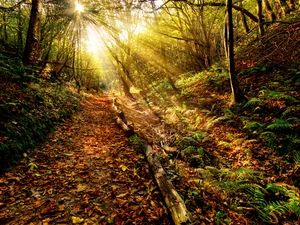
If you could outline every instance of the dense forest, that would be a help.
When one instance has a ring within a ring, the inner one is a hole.
[[[0,223],[11,224],[242,224],[300,224],[300,10],[300,1],[291,0],[108,0],[0,0]]]

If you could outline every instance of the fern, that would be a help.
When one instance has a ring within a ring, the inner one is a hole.
[[[197,140],[201,140],[205,138],[207,134],[206,132],[200,131],[196,131],[192,133],[193,136],[192,137]]]
[[[220,116],[222,117],[217,117],[219,118],[214,117],[207,123],[206,127],[208,130],[211,126],[212,127],[217,123],[221,121],[230,123],[234,122],[230,116]]]
[[[273,132],[269,131],[265,131],[267,132],[264,132],[260,134],[260,138],[264,139],[267,143],[270,148],[274,149],[276,147],[276,143],[277,135]]]
[[[249,100],[243,107],[244,108],[252,107],[253,106],[257,106],[258,104],[258,103],[262,102],[262,100],[258,98],[253,98]]]
[[[300,108],[298,106],[292,105],[294,106],[287,107],[285,110],[282,114],[281,118],[287,118],[291,116],[295,116],[293,115],[298,114],[299,116],[300,112]]]
[[[295,156],[295,162],[297,166],[300,166],[300,151],[296,151]]]
[[[290,128],[291,124],[287,121],[285,120],[279,119],[277,120],[273,123],[266,127],[268,128],[265,129],[274,131],[279,130],[285,130],[289,128]]]
[[[250,122],[245,125],[244,128],[250,130],[250,132],[252,132],[259,129],[264,127],[266,125],[255,121],[254,122]]]
[[[261,90],[260,91],[260,95],[267,98],[279,100],[284,100],[289,101],[295,103],[299,101],[295,98],[289,95],[284,94],[276,91],[272,91],[266,88],[265,88]]]

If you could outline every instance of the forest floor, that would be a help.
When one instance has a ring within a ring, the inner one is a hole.
[[[98,95],[90,97],[81,102],[80,108],[71,119],[67,119],[49,136],[47,141],[28,154],[24,154],[24,158],[13,170],[0,175],[0,223],[11,224],[80,224],[172,224],[165,207],[158,188],[142,153],[135,150],[124,133],[115,122],[115,116],[112,107],[111,97]]]

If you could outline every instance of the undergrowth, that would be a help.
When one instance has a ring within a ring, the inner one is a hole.
[[[48,82],[39,80],[35,73],[35,68],[27,68],[23,66],[19,59],[6,58],[0,54],[0,69],[1,73],[0,78],[0,97],[0,111],[1,115],[0,124],[0,170],[7,170],[19,160],[24,152],[36,146],[40,142],[46,138],[47,134],[54,129],[58,122],[70,116],[75,110],[78,104],[79,96],[64,88],[57,92],[56,85]]]
[[[211,210],[211,205],[203,206],[203,201],[200,196],[200,190],[209,192],[213,195],[221,195],[223,199],[218,201],[228,201],[231,210],[235,210],[238,214],[243,215],[239,208],[250,208],[255,211],[243,213],[258,218],[254,221],[260,224],[279,223],[286,220],[290,215],[295,221],[299,216],[299,190],[295,184],[281,182],[280,176],[277,171],[289,170],[285,166],[289,166],[292,176],[297,177],[295,172],[299,169],[300,129],[300,118],[299,97],[296,93],[297,86],[283,87],[277,85],[286,80],[292,80],[292,77],[282,78],[286,76],[296,76],[298,72],[286,74],[277,70],[269,77],[280,83],[269,82],[265,85],[253,83],[251,88],[244,88],[250,96],[248,102],[243,105],[236,104],[233,108],[229,105],[230,93],[228,73],[217,65],[209,70],[198,73],[184,73],[175,84],[181,91],[170,96],[170,89],[166,93],[162,87],[159,92],[153,92],[148,94],[147,98],[153,108],[163,109],[162,118],[164,122],[168,124],[176,130],[176,140],[171,144],[178,149],[177,155],[171,152],[169,156],[175,167],[168,170],[183,177],[188,176],[183,172],[182,163],[196,170],[194,180],[197,181],[194,188],[189,187],[189,191],[183,191],[182,195],[187,204],[201,204],[202,210]],[[271,72],[266,66],[255,66],[240,73],[241,79],[247,79],[252,76]],[[220,202],[220,206],[216,209],[215,222],[220,223],[230,221],[225,209]],[[266,174],[261,171],[271,169],[258,167],[266,159],[274,174]],[[281,159],[276,157],[286,158],[285,162],[278,163]],[[285,82],[285,85],[294,84],[291,82]],[[178,179],[177,175],[174,175],[174,180]]]

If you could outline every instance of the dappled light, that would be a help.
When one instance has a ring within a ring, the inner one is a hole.
[[[31,0],[0,0],[0,224],[103,224],[160,224],[165,225],[196,224],[297,224],[300,220],[300,96],[299,45],[300,29],[299,2],[292,0],[237,1],[145,0],[141,1],[111,0]]]

